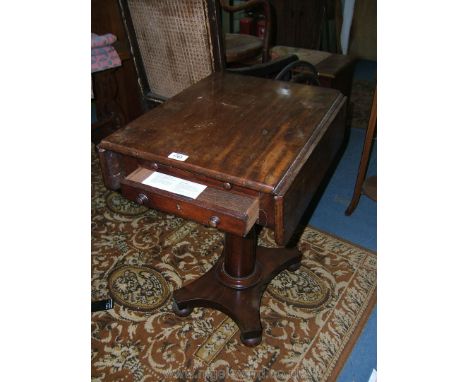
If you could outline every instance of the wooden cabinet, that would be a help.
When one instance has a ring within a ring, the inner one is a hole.
[[[91,32],[98,34],[113,33],[117,38],[117,42],[119,43],[118,52],[122,60],[122,66],[115,69],[116,95],[116,100],[120,106],[124,115],[126,122],[130,121],[141,115],[143,111],[141,100],[141,94],[139,90],[136,74],[132,58],[129,51],[125,29],[122,22],[118,0],[91,0]]]

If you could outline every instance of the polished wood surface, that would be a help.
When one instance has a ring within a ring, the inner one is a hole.
[[[120,176],[127,175],[139,166],[151,168],[153,164],[184,172],[183,178],[196,181],[200,177],[217,181],[220,188],[223,183],[231,184],[234,192],[259,192],[260,208],[258,223],[274,229],[276,242],[282,246],[289,240],[306,207],[340,148],[344,135],[345,97],[336,90],[220,72],[213,74],[177,95],[161,106],[150,111],[101,142],[100,148],[126,155],[121,164]],[[183,162],[167,158],[173,152],[188,155],[188,159]],[[296,179],[303,167],[305,176]]]
[[[262,337],[262,328],[260,316],[261,296],[272,279],[284,269],[296,270],[299,268],[302,255],[297,248],[268,248],[256,246],[256,233],[253,229],[248,237],[243,239],[230,235],[226,235],[224,250],[217,262],[205,275],[174,292],[175,305],[174,310],[179,316],[187,316],[197,306],[214,308],[223,312],[234,320],[240,330],[240,340],[247,346],[255,346],[261,343]],[[232,264],[242,270],[230,276],[228,267]]]
[[[315,65],[319,75],[320,85],[321,86],[333,88],[339,90],[349,99],[351,92],[353,74],[356,60],[353,56],[337,54],[333,54],[322,61]]]
[[[296,173],[332,121],[335,113],[339,111],[345,98],[335,90],[224,73],[216,73],[187,89],[156,109],[150,111],[103,141],[101,147],[149,160],[153,160],[264,192],[271,193],[285,181],[288,174]],[[179,162],[168,157],[173,151],[190,156],[185,162]]]
[[[228,190],[222,190],[212,187],[208,187],[195,199],[172,193],[143,184],[141,182],[155,172],[146,168],[140,167],[121,181],[122,194],[129,199],[145,206],[193,220],[205,225],[242,236],[246,235],[257,221],[259,213],[259,202],[257,197],[233,193]]]
[[[262,39],[252,35],[242,34],[236,34],[226,33],[225,37],[226,55],[226,63],[228,64],[239,63],[244,61],[250,59],[257,57],[262,51],[263,47],[263,43]]]
[[[308,204],[335,160],[344,141],[345,131],[345,97],[336,90],[226,73],[214,73],[102,141],[99,150],[105,185],[114,190],[121,189],[124,196],[139,203],[217,228],[225,232],[224,250],[217,263],[205,275],[174,292],[174,312],[181,316],[187,315],[197,306],[210,307],[224,312],[234,320],[240,329],[240,339],[247,346],[259,345],[262,337],[260,314],[261,297],[269,282],[283,269],[296,270],[300,266],[301,254],[297,248],[264,248],[257,245],[257,224],[273,228],[276,242],[282,247],[289,241]],[[140,181],[153,170],[209,186],[196,200],[188,198],[143,185]],[[174,160],[167,157],[173,152],[189,155],[185,161]]]

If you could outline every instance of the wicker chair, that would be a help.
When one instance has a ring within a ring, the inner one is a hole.
[[[224,53],[220,23],[220,8],[217,0],[119,0],[123,19],[129,40],[136,67],[140,87],[146,107],[166,100],[215,71],[222,70],[225,66]]]
[[[146,109],[164,101],[207,76],[216,71],[224,70],[226,66],[224,43],[220,23],[220,0],[119,0],[123,18],[136,68],[140,87]],[[234,73],[316,84],[316,72],[312,65],[299,61],[296,56],[286,56],[279,59],[245,68],[232,69]],[[264,0],[250,0],[243,5],[260,5],[268,2]],[[268,58],[268,46],[262,46],[264,59]]]

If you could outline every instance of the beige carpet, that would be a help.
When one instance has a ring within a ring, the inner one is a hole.
[[[111,292],[116,300],[114,310],[93,313],[91,319],[92,343],[92,381],[334,381],[375,303],[376,295],[376,254],[309,227],[302,234],[298,245],[304,255],[301,268],[294,273],[285,271],[275,278],[262,299],[261,318],[264,331],[262,344],[254,348],[245,347],[240,342],[237,326],[224,313],[204,308],[195,308],[190,317],[180,318],[172,313],[172,291],[206,272],[214,263],[222,250],[222,235],[215,230],[143,207],[127,201],[118,194],[106,190],[102,183],[97,160],[93,154],[92,169],[92,301],[107,298]],[[275,246],[271,231],[263,230],[260,236],[260,243],[265,246]]]

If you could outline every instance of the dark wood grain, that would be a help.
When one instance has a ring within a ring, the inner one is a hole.
[[[342,107],[343,96],[335,90],[224,73],[215,73],[182,92],[163,105],[147,113],[103,141],[101,147],[144,159],[157,161],[238,185],[269,193],[280,183],[288,171],[295,171],[302,163],[296,159],[300,153],[312,146],[330,121],[334,111]],[[184,163],[167,158],[173,151],[190,156]]]
[[[247,346],[255,346],[261,343],[262,337],[262,327],[260,317],[260,309],[261,299],[264,291],[272,279],[283,270],[288,268],[292,270],[299,268],[302,255],[298,249],[272,248],[257,247],[254,243],[256,243],[255,231],[253,229],[248,237],[241,240],[226,233],[224,250],[218,261],[205,275],[173,292],[176,313],[182,316],[190,314],[194,307],[200,306],[214,308],[223,312],[234,320],[240,330],[240,340]],[[236,271],[236,275],[227,274],[226,266]]]
[[[309,152],[305,153],[300,157],[304,159],[304,164],[297,173],[290,173],[280,185],[275,190],[275,213],[276,217],[275,222],[275,237],[278,242],[288,242],[292,236],[307,207],[319,188],[327,172],[335,161],[337,155],[343,147],[345,132],[345,108],[341,107],[335,114],[330,125],[323,129],[323,135],[319,137],[313,147],[309,147]],[[346,103],[343,99],[342,106]]]
[[[348,55],[333,54],[315,65],[319,75],[320,85],[323,86],[333,88],[341,91],[349,99],[351,92],[352,81],[356,58]]]
[[[263,45],[263,40],[253,35],[239,34],[232,34],[228,33],[225,35],[226,57],[226,63],[229,64],[240,62],[257,57],[262,51]]]
[[[121,181],[122,195],[145,206],[169,213],[175,214],[184,218],[217,228],[223,231],[245,236],[257,221],[259,207],[258,198],[245,195],[240,195],[230,192],[208,187],[195,199],[161,190],[141,183],[154,172],[143,168],[139,168]]]
[[[106,150],[102,148],[99,148],[98,151],[100,162],[101,169],[103,177],[103,181],[106,187],[112,190],[118,190],[120,187],[120,182],[124,175],[121,168],[121,155],[116,152]]]
[[[194,85],[159,107],[147,113],[123,129],[102,141],[100,147],[122,154],[118,175],[122,179],[140,166],[152,169],[157,165],[166,173],[222,189],[229,183],[230,192],[253,195],[256,191],[260,201],[258,223],[275,229],[277,243],[283,245],[289,240],[299,219],[344,139],[344,127],[343,118],[345,98],[335,90],[223,73],[216,73]],[[167,157],[172,151],[190,155],[184,163]],[[116,179],[114,173],[107,178]]]

